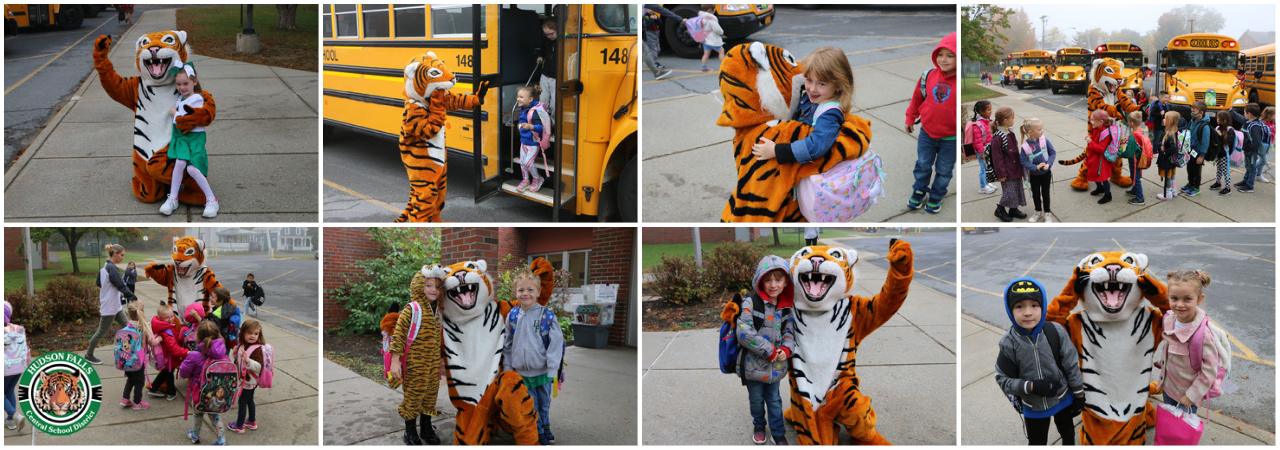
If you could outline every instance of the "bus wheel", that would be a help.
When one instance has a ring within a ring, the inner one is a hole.
[[[1249,103],[1259,103],[1259,96],[1258,91],[1255,89],[1250,91],[1248,98],[1249,98]]]
[[[84,17],[89,18],[93,18],[98,17],[103,8],[101,5],[83,5],[83,13]]]
[[[637,222],[637,160],[634,156],[626,165],[619,180],[617,199],[618,209],[623,222]]]
[[[664,32],[667,44],[677,55],[683,58],[699,58],[702,53],[701,45],[692,38],[689,34],[686,27],[682,23],[667,19],[669,20],[664,20]],[[697,17],[699,9],[693,5],[683,5],[675,8],[671,11],[682,17],[689,18]]]
[[[61,28],[65,30],[77,29],[81,27],[84,19],[81,8],[77,5],[67,5],[68,7],[62,10],[58,17],[58,21]]]
[[[1056,85],[1051,88],[1053,94],[1056,95],[1059,93],[1059,89]]]

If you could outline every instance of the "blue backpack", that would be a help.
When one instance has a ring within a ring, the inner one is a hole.
[[[723,323],[720,329],[718,353],[721,372],[727,374],[738,374],[737,366],[740,354],[740,349],[736,335],[736,320]],[[764,309],[763,299],[758,295],[753,295],[752,299],[753,311],[760,311]],[[763,324],[763,319],[753,315],[753,326],[758,330]],[[741,295],[735,295],[733,302],[740,304],[742,300]]]
[[[553,327],[559,327],[560,323],[554,312],[544,306],[543,314],[540,324],[540,332],[545,349],[550,347],[550,332]],[[508,336],[513,335],[517,317],[516,316],[519,308],[512,308],[507,317]],[[564,351],[568,345],[562,341],[562,355],[560,365],[557,370],[555,380],[563,384],[564,378]]]

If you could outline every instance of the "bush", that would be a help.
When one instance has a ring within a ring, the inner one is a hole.
[[[709,281],[705,270],[697,267],[695,260],[690,256],[683,256],[663,255],[661,262],[655,266],[651,272],[654,276],[653,285],[664,302],[679,305],[695,302],[701,302],[715,293],[715,289]]]
[[[47,311],[45,302],[37,301],[32,297],[27,295],[25,288],[5,292],[5,300],[10,303],[13,309],[10,322],[23,326],[28,334],[40,333],[47,329],[52,321]]]
[[[737,292],[744,289],[753,291],[751,283],[756,267],[763,257],[767,254],[764,248],[750,243],[742,242],[728,242],[715,247],[710,253],[705,262],[705,269],[710,281],[717,292]]]
[[[89,318],[97,318],[100,314],[99,289],[94,282],[77,278],[69,275],[55,277],[46,282],[43,289],[37,294],[43,306],[54,323],[68,323],[77,322]]]
[[[424,228],[373,227],[368,229],[367,233],[371,239],[379,244],[379,252],[383,257],[363,260],[353,264],[364,273],[347,279],[343,285],[326,293],[334,298],[350,315],[337,327],[337,331],[344,334],[372,334],[379,330],[378,325],[393,302],[402,305],[409,301],[409,283],[424,265],[440,264],[440,235],[426,233]]]

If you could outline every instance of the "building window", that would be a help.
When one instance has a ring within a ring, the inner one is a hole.
[[[432,5],[431,22],[432,37],[437,38],[464,37],[472,37],[472,15],[473,7],[469,5]],[[484,37],[486,24],[482,14],[480,34]]]
[[[575,290],[588,283],[588,274],[589,250],[576,250],[528,255],[528,261],[531,262],[538,257],[542,257],[552,264],[553,267],[556,271],[567,268],[570,272],[568,287]]]
[[[395,21],[395,38],[425,38],[426,16],[426,10],[424,5],[394,5],[393,10]]]
[[[334,15],[336,16],[337,28],[337,38],[347,38],[351,39],[358,38],[358,18],[355,4],[349,5],[334,5]]]

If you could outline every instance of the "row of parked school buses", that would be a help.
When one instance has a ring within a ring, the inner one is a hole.
[[[1177,36],[1157,53],[1158,67],[1148,67],[1148,59],[1138,45],[1120,42],[1100,45],[1093,50],[1077,47],[1062,48],[1055,53],[1043,50],[1031,50],[1005,55],[1002,83],[1022,88],[1029,87],[1051,88],[1055,95],[1061,91],[1087,92],[1093,60],[1111,57],[1124,63],[1122,89],[1142,89],[1146,78],[1157,76],[1154,90],[1169,92],[1174,109],[1187,113],[1192,102],[1202,99],[1211,110],[1220,110],[1229,107],[1239,109],[1250,102],[1274,106],[1275,84],[1275,44],[1240,51],[1237,40],[1222,35],[1201,33]]]

